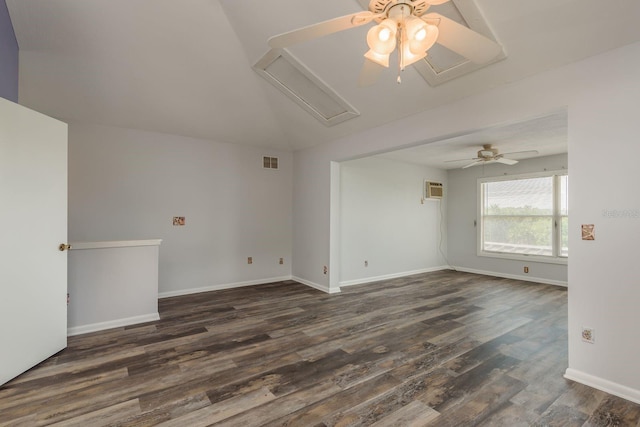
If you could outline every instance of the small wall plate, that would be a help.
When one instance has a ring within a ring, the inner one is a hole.
[[[595,237],[594,224],[584,224],[581,226],[582,230],[582,240],[595,240]]]

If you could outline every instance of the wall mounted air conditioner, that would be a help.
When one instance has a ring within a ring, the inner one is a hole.
[[[430,199],[443,199],[443,184],[438,182],[425,181],[425,198]]]

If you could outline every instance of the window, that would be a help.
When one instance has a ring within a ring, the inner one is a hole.
[[[479,246],[479,255],[521,259],[537,258],[542,262],[566,263],[568,255],[568,178],[566,174],[547,173],[542,174],[503,178],[487,178],[479,180],[480,207]]]

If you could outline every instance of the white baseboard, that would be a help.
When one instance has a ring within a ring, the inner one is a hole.
[[[72,336],[94,332],[120,327],[159,320],[160,318],[158,312],[154,313],[109,321],[79,326],[71,327],[67,328],[67,336]]]
[[[205,287],[163,292],[159,293],[158,297],[161,299],[170,297],[181,296],[199,293],[228,289],[272,283],[282,281],[291,280],[292,276],[281,276],[283,277],[278,277],[254,280],[252,281],[240,282],[225,284],[214,285]]]
[[[351,280],[340,282],[340,286],[351,286],[374,282],[404,277],[413,275],[450,269],[452,267],[446,266],[439,266],[410,271],[391,274],[379,276],[370,277],[359,279]]]
[[[340,289],[338,288],[336,289],[332,289],[327,286],[321,285],[292,275],[291,279],[297,282],[324,292],[330,294],[340,293]]]
[[[561,281],[529,276],[517,275],[488,271],[472,269],[463,267],[454,266],[450,267],[457,271],[497,277],[519,280],[553,285],[565,287],[569,287],[566,281]]]
[[[599,377],[594,376],[572,368],[567,368],[564,375],[565,378],[597,389],[633,402],[640,404],[640,391]]]

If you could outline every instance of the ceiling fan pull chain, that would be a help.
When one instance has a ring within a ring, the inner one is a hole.
[[[403,35],[402,31],[403,29],[402,25],[399,25],[397,36],[398,63],[398,68],[397,83],[402,84],[401,73],[403,70],[403,64],[404,60],[403,55],[404,55],[403,50]]]

